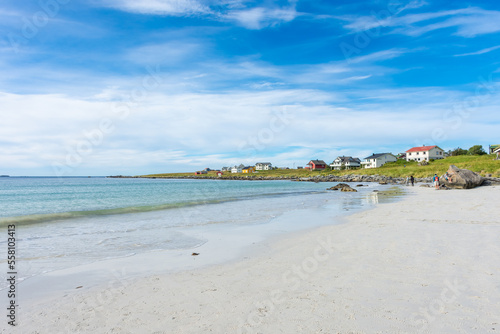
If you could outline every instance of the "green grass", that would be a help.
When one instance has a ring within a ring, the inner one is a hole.
[[[495,177],[500,177],[500,160],[493,160],[497,155],[485,155],[481,156],[456,156],[430,162],[428,166],[418,166],[417,162],[398,161],[393,163],[388,163],[380,168],[368,169],[358,169],[338,171],[324,170],[326,171],[310,171],[303,169],[273,170],[269,171],[262,171],[252,174],[232,174],[226,171],[223,176],[233,176],[253,178],[256,177],[308,177],[320,175],[345,175],[350,174],[373,175],[382,175],[394,177],[404,177],[412,175],[415,177],[431,177],[436,173],[440,175],[444,174],[448,169],[450,165],[456,165],[458,168],[471,170],[482,175],[491,174]],[[172,173],[145,175],[143,177],[174,178],[194,175],[193,171],[192,173]],[[208,172],[208,174],[196,175],[200,178],[212,178],[217,176],[215,172]]]

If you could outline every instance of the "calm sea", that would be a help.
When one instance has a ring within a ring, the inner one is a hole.
[[[7,240],[6,224],[15,224],[17,237],[17,257],[21,279],[60,269],[69,268],[106,259],[125,257],[140,253],[161,250],[193,249],[209,241],[208,231],[222,234],[235,226],[270,226],[284,213],[305,208],[316,208],[326,211],[333,217],[371,205],[376,199],[373,192],[379,185],[370,185],[358,188],[359,193],[326,192],[331,183],[276,181],[190,180],[153,179],[70,178],[0,177],[0,225],[5,232],[5,236],[0,236],[0,247],[5,249]],[[324,221],[310,220],[306,217],[279,228],[284,232],[322,225],[336,223],[332,220]],[[0,267],[6,267],[6,258],[0,257]],[[5,287],[5,279],[1,278],[0,289]]]

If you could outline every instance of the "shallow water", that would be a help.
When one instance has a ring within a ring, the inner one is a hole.
[[[346,214],[370,207],[380,201],[400,195],[398,191],[375,193],[375,189],[389,189],[375,184],[357,188],[358,193],[344,193],[324,190],[334,183],[319,183],[280,181],[162,180],[122,179],[85,179],[64,180],[54,179],[20,179],[0,188],[2,204],[13,217],[4,217],[4,221],[25,223],[16,225],[17,245],[18,281],[45,273],[65,269],[114,258],[122,258],[159,250],[195,249],[207,243],[214,243],[218,237],[227,233],[245,233],[257,239],[272,235],[338,223],[338,218]],[[0,289],[6,288],[5,277],[1,277]],[[321,219],[313,219],[314,212],[321,212]],[[6,238],[1,238],[0,247],[5,247]],[[6,266],[5,259],[0,259],[0,266]],[[25,212],[35,219],[28,220]],[[171,264],[170,269],[175,270],[177,265]],[[133,211],[129,208],[145,208]],[[18,201],[24,201],[24,207]],[[84,212],[77,215],[72,212]]]

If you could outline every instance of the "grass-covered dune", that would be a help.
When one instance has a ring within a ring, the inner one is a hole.
[[[456,165],[458,168],[471,170],[478,173],[483,176],[490,174],[494,177],[500,177],[500,160],[494,160],[496,155],[484,155],[480,156],[459,156],[449,157],[444,159],[432,161],[427,166],[419,166],[417,162],[398,161],[393,163],[389,163],[379,168],[371,169],[356,169],[337,171],[328,170],[322,171],[309,171],[302,169],[275,170],[267,171],[261,171],[251,174],[231,174],[229,171],[224,173],[223,178],[233,176],[253,178],[262,177],[308,177],[320,175],[345,175],[349,174],[366,175],[381,175],[395,177],[404,177],[412,175],[415,177],[430,177],[436,173],[439,175],[445,174],[450,165]],[[194,171],[186,173],[171,173],[144,175],[139,177],[175,178],[194,177]],[[211,171],[207,174],[195,175],[199,178],[210,178],[217,177],[216,172]]]

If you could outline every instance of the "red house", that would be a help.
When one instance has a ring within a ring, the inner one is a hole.
[[[305,169],[311,170],[322,170],[326,169],[327,164],[322,160],[312,160],[306,165]]]

